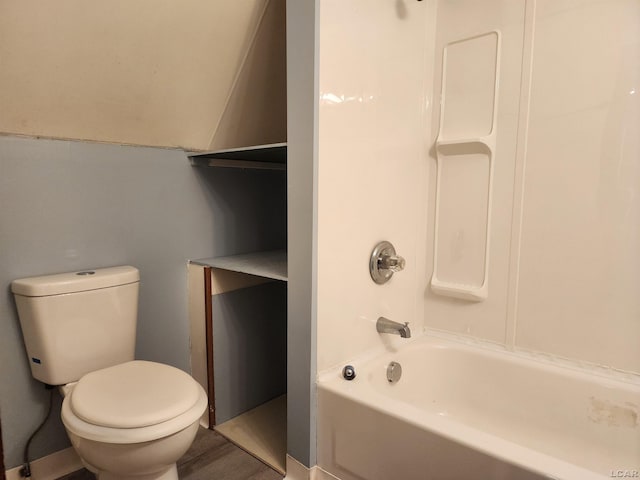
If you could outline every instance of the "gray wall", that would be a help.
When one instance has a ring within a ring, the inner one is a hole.
[[[273,220],[268,213],[284,207],[282,196],[272,198],[271,187],[283,190],[284,176],[229,169],[197,169],[190,166],[183,151],[10,137],[0,137],[0,316],[0,410],[6,469],[20,465],[26,440],[45,412],[47,399],[43,386],[31,378],[18,320],[10,290],[10,281],[20,277],[126,264],[137,266],[141,273],[140,301],[136,358],[164,362],[189,371],[186,264],[188,259],[245,252],[266,248],[282,248],[286,241],[286,219]],[[53,418],[32,444],[32,457],[37,458],[70,445],[59,419],[60,404],[57,397]],[[249,188],[236,189],[238,181]]]
[[[318,79],[318,0],[287,0],[287,103],[288,169],[288,305],[287,438],[289,455],[309,467],[316,463],[316,319],[316,285],[315,280],[317,257],[316,241],[317,219],[317,125]]]
[[[215,373],[215,391],[216,423],[220,424],[238,415],[285,393],[287,382],[286,376],[287,354],[286,344],[287,324],[287,282],[274,281],[265,284],[216,295],[212,297],[213,347]]]

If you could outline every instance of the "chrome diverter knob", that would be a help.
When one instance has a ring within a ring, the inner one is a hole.
[[[370,271],[371,277],[376,284],[384,284],[392,277],[394,272],[400,271],[404,269],[406,263],[404,258],[396,254],[394,246],[389,241],[382,241],[376,245],[372,252],[370,260]]]

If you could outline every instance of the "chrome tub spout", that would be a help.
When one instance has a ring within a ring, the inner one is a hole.
[[[376,324],[376,328],[379,333],[384,333],[395,334],[399,335],[403,338],[411,338],[411,332],[407,321],[404,324],[393,321],[384,317],[379,317]]]

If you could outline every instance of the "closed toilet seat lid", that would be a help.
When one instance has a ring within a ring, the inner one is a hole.
[[[181,370],[167,365],[144,361],[133,361],[89,373],[81,378],[73,390],[70,400],[70,408],[77,417],[88,423],[98,426],[114,428],[137,428],[150,426],[166,422],[177,417],[191,409],[199,400],[201,388],[193,378]]]

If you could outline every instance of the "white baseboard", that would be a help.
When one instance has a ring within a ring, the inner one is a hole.
[[[286,457],[286,476],[283,480],[340,480],[339,478],[331,474],[316,466],[309,468],[299,462],[294,458],[288,455]]]
[[[31,480],[53,480],[83,468],[82,462],[73,448],[71,447],[65,449],[35,460],[30,463],[31,467]],[[5,472],[6,476],[6,480],[22,480],[20,473],[22,466],[18,466]]]

